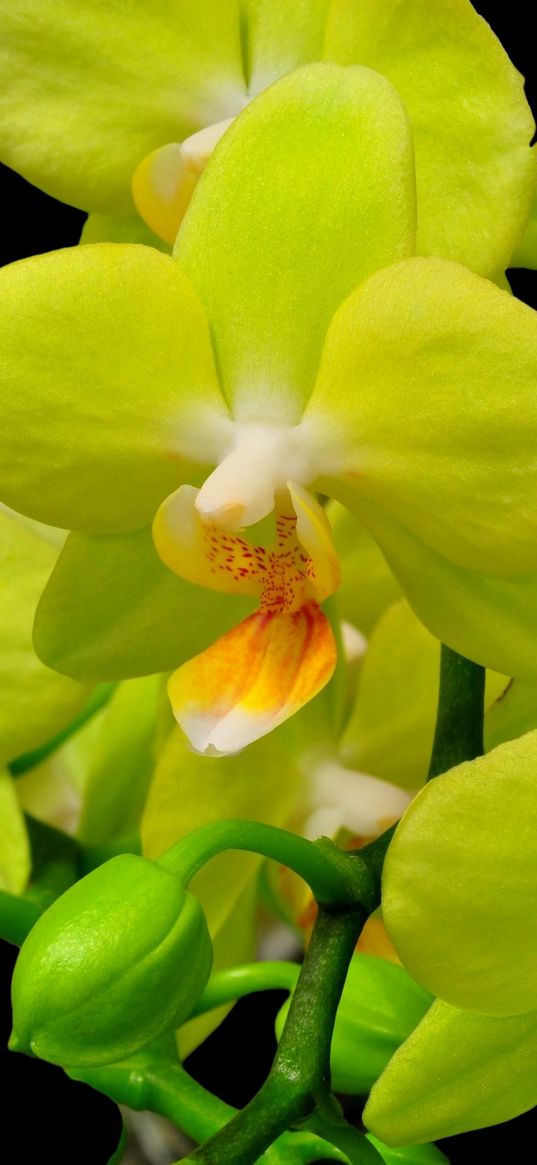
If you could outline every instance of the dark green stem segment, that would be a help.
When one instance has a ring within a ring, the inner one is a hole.
[[[483,735],[485,672],[484,668],[460,655],[449,647],[442,644],[440,666],[440,686],[436,726],[428,777],[432,778],[465,761],[472,760],[483,754]]]
[[[282,1132],[311,1115],[329,1090],[330,1070],[330,1048],[334,1023],[350,960],[367,915],[366,909],[356,906],[338,910],[320,907],[271,1072],[258,1094],[226,1127],[188,1158],[200,1165],[253,1165]]]

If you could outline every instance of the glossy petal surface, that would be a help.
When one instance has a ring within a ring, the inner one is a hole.
[[[467,0],[362,0],[332,0],[324,54],[345,64],[357,62],[373,67],[389,79],[401,95],[411,121],[415,146],[418,195],[418,251],[423,254],[443,255],[491,277],[509,264],[510,256],[527,216],[536,178],[535,161],[528,147],[535,128],[524,94],[522,79],[485,21]]]
[[[137,214],[111,215],[94,212],[88,216],[82,231],[80,242],[86,244],[107,242],[141,244],[154,247],[166,254],[171,254],[171,247],[153,233]]]
[[[171,678],[168,689],[175,717],[197,752],[211,756],[235,753],[275,728],[298,710],[321,690],[330,678],[336,665],[337,649],[329,621],[317,605],[311,602],[291,612],[281,613],[259,610],[222,637],[203,653],[188,661]]]
[[[288,0],[246,0],[243,5],[247,42],[247,67],[249,79],[249,91],[255,94],[283,75],[309,62],[321,59],[327,15],[331,0],[294,0],[291,5]]]
[[[430,762],[437,712],[440,657],[440,644],[416,617],[406,602],[400,600],[386,610],[373,630],[362,665],[353,710],[341,740],[341,754],[346,763],[410,789],[417,789],[426,778]],[[507,677],[488,671],[486,679],[485,707],[490,708],[496,700],[500,709],[508,681]]]
[[[522,237],[519,241],[512,256],[509,266],[514,267],[526,267],[532,269],[537,269],[537,196],[533,203],[530,216],[524,233]]]
[[[537,807],[537,733],[533,732],[499,747],[484,757],[458,766],[424,787],[403,816],[387,855],[383,873],[383,916],[388,932],[403,962],[412,975],[436,995],[455,1005],[491,1015],[514,1015],[534,1010],[537,1004],[537,938],[534,921],[537,904],[537,860],[535,830]]]
[[[29,841],[22,811],[18,803],[15,784],[8,772],[0,768],[0,889],[13,894],[19,894],[24,890],[30,873],[31,857]]]
[[[311,436],[325,446],[328,465],[332,440],[333,475],[342,477],[342,486],[333,485],[344,501],[372,501],[440,554],[469,569],[508,575],[537,568],[537,462],[536,447],[537,313],[488,281],[444,260],[414,259],[375,274],[347,300],[336,315],[327,338],[317,384],[305,415],[319,430]]]
[[[364,518],[371,517],[371,526],[393,570],[418,617],[437,638],[462,654],[504,675],[521,677],[534,683],[537,677],[537,661],[535,627],[535,613],[537,601],[537,572],[508,578],[495,577],[462,569],[428,548],[400,526],[386,518],[379,510],[369,517],[364,508]]]
[[[406,1041],[395,1054],[375,1086],[364,1113],[365,1124],[390,1144],[405,1144],[455,1135],[509,1120],[532,1107],[537,1101],[535,1066],[537,1054],[537,1013],[507,1017],[490,1017],[459,1009],[438,1000]]]
[[[23,524],[23,519],[0,510],[0,765],[38,746],[67,724],[86,700],[88,693],[86,688],[43,666],[35,654],[32,643],[32,622],[39,597],[57,558],[57,550],[47,539]]]
[[[5,267],[0,276],[2,365],[0,382],[6,420],[0,440],[2,498],[9,504],[53,525],[103,532],[136,528],[151,520],[161,500],[184,479],[191,480],[193,459],[211,461],[211,442],[225,412],[215,372],[207,321],[202,306],[185,276],[173,261],[150,247],[104,244],[50,253]]]
[[[227,397],[243,420],[273,417],[280,423],[297,421],[312,386],[326,327],[336,307],[364,277],[375,269],[412,253],[414,232],[413,168],[408,124],[397,94],[384,79],[366,69],[317,64],[295,71],[259,96],[224,136],[200,182],[176,242],[175,255],[195,285],[210,315],[219,368]]]
[[[64,0],[3,0],[0,10],[3,34],[0,60],[3,82],[0,107],[2,159],[55,197],[83,208],[107,212],[132,210],[130,179],[139,161],[159,145],[184,138],[201,127],[238,112],[245,101],[238,0],[152,0],[150,10],[144,0],[106,4],[99,0],[86,0],[83,5]]]
[[[400,597],[400,587],[380,549],[365,526],[345,507],[332,500],[326,510],[330,523],[335,547],[341,565],[342,577],[337,599],[338,609],[344,619],[368,636],[384,610]]]
[[[128,681],[118,685],[101,719],[101,725],[88,750],[87,765],[82,788],[82,808],[77,834],[83,843],[96,846],[110,842],[128,841],[139,833],[139,823],[154,769],[154,757],[157,750],[157,727],[164,687],[163,676],[151,675]]]
[[[162,564],[155,551],[150,529],[121,536],[95,537],[71,535],[42,598],[37,614],[34,637],[38,654],[61,672],[87,679],[120,679],[172,669],[209,645],[212,639],[234,625],[249,610],[245,601],[235,596],[218,596],[181,580]]]

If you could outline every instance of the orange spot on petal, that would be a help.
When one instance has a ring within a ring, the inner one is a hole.
[[[296,611],[280,613],[257,611],[203,652],[179,668],[171,678],[168,689],[174,714],[196,751],[209,755],[225,755],[235,753],[274,729],[316,695],[330,679],[336,665],[336,647],[329,621],[316,603],[309,601]]]

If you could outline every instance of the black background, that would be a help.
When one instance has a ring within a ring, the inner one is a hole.
[[[39,1155],[58,1165],[105,1165],[116,1145],[121,1124],[114,1104],[85,1086],[68,1080],[59,1068],[4,1051],[10,1029],[9,983],[16,952],[13,947],[0,943],[0,1057],[2,1112],[2,1145],[16,1145],[4,1158],[14,1165],[30,1165]],[[268,1070],[274,1050],[272,1023],[283,996],[274,992],[244,1000],[189,1062],[190,1070],[227,1101],[240,1106],[257,1090]],[[0,167],[1,214],[0,229],[0,263],[4,263],[78,242],[85,215],[46,196],[4,167]],[[453,1165],[467,1165],[494,1157],[520,1159],[533,1158],[537,1126],[537,1110],[507,1124],[459,1137],[441,1144]],[[489,21],[526,81],[526,91],[535,116],[537,112],[537,81],[532,5],[522,1],[499,5],[477,1],[474,6]],[[515,294],[537,308],[537,273],[514,271],[510,277]],[[74,1144],[72,1128],[80,1132]]]

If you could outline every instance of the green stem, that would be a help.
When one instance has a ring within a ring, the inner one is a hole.
[[[166,1065],[165,1070],[151,1068],[147,1073],[148,1095],[147,1108],[167,1118],[196,1142],[202,1142],[215,1135],[235,1116],[236,1110],[207,1090],[187,1073],[180,1064]]]
[[[137,1057],[118,1065],[113,1065],[103,1068],[68,1070],[68,1075],[97,1089],[117,1102],[137,1111],[147,1110],[164,1116],[194,1141],[203,1142],[223,1128],[238,1111],[217,1097],[192,1078],[174,1057],[144,1056],[143,1052]],[[331,1151],[328,1144],[313,1133],[298,1134],[284,1134],[259,1160],[258,1165],[290,1165],[291,1161],[310,1162],[317,1161],[329,1155],[330,1159],[345,1160]]]
[[[356,942],[367,915],[366,911],[356,906],[342,910],[332,910],[320,907],[311,939],[291,1002],[287,1019],[272,1069],[258,1094],[224,1129],[190,1156],[189,1160],[205,1165],[253,1165],[267,1148],[287,1129],[311,1115],[328,1090],[330,1075],[330,1046],[337,1009]]]
[[[45,743],[34,750],[19,756],[8,765],[9,772],[16,777],[22,775],[42,762],[77,732],[108,703],[117,685],[113,683],[101,683],[96,686],[84,706],[68,725]]]
[[[305,880],[310,887],[318,903],[329,905],[347,905],[358,901],[363,890],[363,876],[355,878],[352,863],[348,863],[347,856],[325,839],[318,843],[312,843],[290,832],[257,822],[230,820],[204,826],[182,839],[158,859],[159,863],[176,874],[186,885],[199,869],[214,856],[231,849],[255,852],[273,860],[291,869]]]
[[[259,991],[281,989],[292,992],[296,985],[299,973],[299,969],[296,964],[289,962],[268,961],[241,965],[215,973],[211,978],[190,1017],[194,1018],[220,1006],[239,999],[253,992]]]
[[[483,732],[485,669],[480,665],[473,662],[442,644],[440,667],[440,687],[435,734],[428,777],[432,778],[465,761],[473,759],[483,754]]]

